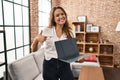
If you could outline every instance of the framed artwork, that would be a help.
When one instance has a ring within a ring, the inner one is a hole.
[[[79,22],[86,22],[86,16],[78,16],[77,18]]]
[[[88,23],[86,26],[86,32],[91,32],[91,30],[92,24]]]
[[[92,26],[91,28],[91,32],[99,32],[99,27],[97,26]]]

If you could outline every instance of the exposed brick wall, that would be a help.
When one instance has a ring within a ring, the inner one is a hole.
[[[34,38],[38,33],[38,0],[30,0],[30,20],[31,34],[31,42],[32,42]]]
[[[52,0],[52,7],[56,6],[61,4],[61,2],[60,4],[61,0]]]
[[[70,24],[75,21],[77,21],[77,16],[82,15],[88,16],[87,17],[87,23],[92,23],[93,25],[100,26],[101,33],[101,37],[104,39],[108,39],[115,44],[114,49],[115,56],[115,60],[120,60],[120,43],[117,42],[120,42],[120,32],[116,32],[115,29],[118,22],[119,20],[120,22],[120,7],[119,9],[120,4],[120,0],[52,0],[52,6],[61,5],[66,11],[68,15],[68,17]],[[30,9],[31,17],[31,41],[32,41],[34,37],[35,37],[38,32],[38,0],[30,0],[30,4],[31,8],[30,6],[31,11]]]
[[[108,39],[115,44],[114,49],[115,56],[115,60],[120,60],[120,43],[117,42],[120,42],[120,32],[116,32],[115,29],[117,25],[118,21],[120,21],[120,0],[55,0],[57,1],[61,4],[55,4],[57,5],[61,5],[66,11],[68,15],[68,17],[70,24],[75,21],[79,21],[77,20],[77,16],[82,15],[87,16],[87,23],[92,23],[92,24],[100,27],[101,33],[101,37],[104,39]],[[55,6],[54,4],[53,6]]]

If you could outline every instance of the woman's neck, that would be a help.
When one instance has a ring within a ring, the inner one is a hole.
[[[55,27],[56,31],[57,38],[58,36],[60,38],[62,36],[63,32],[62,30],[63,26],[59,26],[61,25]]]

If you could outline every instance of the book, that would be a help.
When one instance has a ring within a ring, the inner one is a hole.
[[[79,60],[77,59],[81,57],[85,58],[89,56],[85,54],[85,55],[79,53],[78,46],[77,48],[76,38],[69,38],[69,39],[57,41],[55,42],[55,46],[57,51],[58,57],[59,60],[69,63]]]
[[[86,59],[85,57],[85,61],[90,62],[97,62],[97,58],[96,55],[92,55],[88,56]]]

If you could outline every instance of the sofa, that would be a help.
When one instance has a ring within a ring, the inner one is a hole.
[[[42,71],[44,56],[44,49],[42,48],[41,47],[38,51],[30,53],[30,54],[20,59],[8,64],[8,71],[10,76],[9,80],[43,80],[42,75]],[[99,61],[97,59],[97,62],[85,62],[81,63],[73,62],[69,65],[71,65],[71,69],[73,73],[74,77],[78,77],[80,73],[81,70],[80,70],[82,66],[96,66],[100,67]]]
[[[40,48],[42,49],[39,49],[38,51],[30,53],[30,54],[20,59],[8,64],[8,72],[10,76],[9,80],[43,80],[42,75],[42,66],[44,58],[44,52],[43,54],[44,50],[45,49]]]

